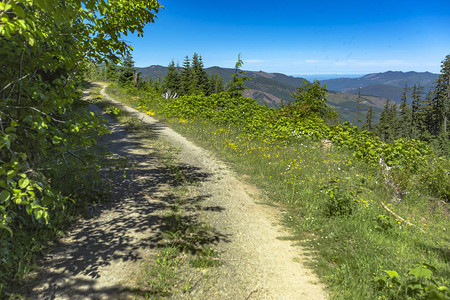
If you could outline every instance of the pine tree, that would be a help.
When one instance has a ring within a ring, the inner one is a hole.
[[[384,141],[388,141],[390,137],[390,130],[391,124],[389,118],[391,105],[389,100],[387,100],[383,109],[381,113],[380,119],[376,127],[376,132],[379,137]]]
[[[240,69],[243,65],[243,61],[241,60],[241,56],[239,52],[238,57],[238,59],[235,65],[235,71],[233,75],[232,73],[232,79],[227,85],[227,92],[231,93],[234,96],[242,96],[243,92],[245,88],[244,83],[245,81],[253,79],[253,77],[246,77],[248,76],[243,77],[246,73],[245,71],[241,71]]]
[[[180,92],[180,75],[179,75],[175,66],[174,60],[172,60],[170,64],[168,66],[168,72],[164,79],[164,87],[167,93],[169,90],[173,96],[175,93],[179,94]]]
[[[433,135],[438,135],[441,131],[445,131],[445,125],[444,127],[445,119],[445,110],[446,112],[445,105],[447,92],[447,88],[443,80],[442,76],[439,76],[435,87],[433,91],[432,108],[431,113],[434,119],[431,131]]]
[[[441,71],[432,94],[430,97],[430,108],[427,115],[427,120],[430,126],[430,132],[432,136],[431,142],[440,153],[446,156],[450,156],[450,137],[448,129],[448,118],[450,114],[450,55],[447,55],[441,65]]]
[[[419,133],[418,139],[428,141],[432,140],[432,135],[431,133],[433,129],[435,121],[435,117],[432,113],[433,108],[432,104],[434,96],[434,93],[431,89],[422,100],[420,107],[419,105],[418,118],[420,121],[418,125],[418,135]]]
[[[183,65],[180,75],[180,95],[186,95],[190,94],[192,82],[192,73],[190,60],[188,56],[186,56]]]
[[[399,125],[400,137],[403,138],[411,138],[411,130],[412,118],[412,114],[410,106],[407,101],[408,87],[407,83],[405,83],[404,91],[403,92],[401,98]]]
[[[105,80],[108,81],[117,81],[117,76],[118,76],[117,72],[117,68],[115,64],[111,62],[107,62],[106,64],[105,75]]]
[[[356,122],[357,127],[360,127],[362,123],[361,116],[362,105],[361,92],[361,88],[358,89],[357,107]]]
[[[201,92],[205,94],[209,94],[209,85],[208,76],[207,72],[203,69],[203,64],[202,57],[200,56],[196,53],[194,53],[192,59],[192,65],[191,63],[193,79],[191,83],[191,93],[197,93]]]
[[[374,113],[372,105],[371,107],[370,105],[366,115],[366,122],[364,123],[362,127],[364,130],[373,131],[375,126],[374,125]]]
[[[387,114],[388,123],[389,125],[387,130],[388,134],[386,141],[390,142],[400,137],[399,127],[398,118],[398,108],[396,103],[393,103],[389,108]]]
[[[209,81],[209,94],[217,94],[223,92],[224,92],[223,78],[213,73],[209,78],[208,83]]]
[[[446,138],[448,138],[447,134],[448,132],[448,119],[450,115],[450,55],[447,55],[445,59],[442,61],[441,68],[441,72],[438,83],[437,88],[442,92],[439,94],[440,106],[443,111],[442,116],[443,120],[442,121],[442,128],[441,130]]]
[[[118,83],[123,86],[128,84],[134,80],[136,71],[134,67],[134,62],[132,58],[131,54],[127,54],[124,58],[124,59],[121,66],[119,67],[118,72]]]
[[[423,92],[423,87],[419,85],[414,84],[411,96],[412,97],[412,101],[411,110],[412,108],[411,116],[412,120],[411,124],[412,130],[412,137],[413,139],[417,139],[419,135],[419,128],[421,127],[422,117],[422,116],[419,110],[421,105],[422,98]]]

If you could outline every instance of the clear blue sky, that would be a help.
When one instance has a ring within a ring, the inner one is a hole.
[[[229,0],[225,1],[217,0],[201,1],[161,0],[160,3],[166,8],[159,13],[155,23],[147,25],[143,38],[129,35],[126,39],[134,46],[133,56],[137,67],[144,67],[155,64],[166,65],[173,59],[181,64],[185,56],[197,52],[202,56],[205,66],[234,67],[238,53],[242,54],[244,69],[291,74],[328,74],[332,73],[359,74],[388,71],[427,71],[438,73],[440,69],[440,63],[450,52],[450,0],[415,0],[363,1],[315,0],[303,1]]]

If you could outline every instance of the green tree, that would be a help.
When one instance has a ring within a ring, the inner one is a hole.
[[[201,93],[208,95],[209,91],[209,81],[207,72],[203,69],[203,64],[202,57],[196,53],[194,53],[192,58],[192,62],[191,66],[192,70],[192,76],[191,87],[190,89],[192,94],[201,92]]]
[[[192,73],[191,64],[190,60],[188,56],[186,56],[184,61],[180,75],[180,95],[189,95],[191,91],[191,89],[193,78]]]
[[[171,94],[176,94],[174,93],[180,94],[181,85],[180,84],[180,76],[175,65],[174,60],[172,60],[170,64],[168,66],[168,72],[164,79],[164,89],[171,92]]]
[[[407,100],[408,98],[408,86],[406,82],[405,85],[401,98],[400,113],[399,122],[399,126],[400,136],[403,138],[411,138],[412,112]]]
[[[136,81],[135,78],[136,69],[134,67],[134,62],[131,54],[127,53],[120,67],[118,68],[117,73],[118,73],[117,78],[118,83],[122,86],[124,86],[131,83],[131,82]],[[135,82],[136,86],[137,82]]]
[[[245,76],[246,72],[239,69],[243,66],[243,62],[241,58],[241,54],[239,52],[238,57],[238,59],[235,65],[235,70],[233,74],[232,75],[232,80],[227,84],[226,88],[229,93],[236,97],[241,96],[242,96],[243,92],[245,89],[245,84],[244,86],[245,81],[247,81],[253,79],[252,77]]]
[[[389,140],[391,131],[391,126],[390,113],[391,107],[389,99],[385,101],[385,105],[381,113],[379,122],[377,124],[376,129],[376,133],[382,140],[387,141]]]
[[[442,62],[441,66],[441,70],[435,89],[434,97],[433,102],[433,113],[436,117],[435,122],[435,131],[438,135],[441,131],[446,137],[448,132],[448,119],[450,115],[450,55],[447,55]]]
[[[209,81],[210,88],[209,89],[209,94],[217,94],[223,92],[224,92],[223,78],[219,76],[216,74],[211,74]]]
[[[362,118],[361,114],[362,106],[361,89],[360,87],[358,90],[357,106],[356,121],[357,125],[355,126],[360,127],[362,123]]]
[[[366,115],[366,122],[363,124],[362,129],[367,130],[373,132],[375,128],[374,121],[374,113],[372,105],[371,107],[370,105]]]
[[[422,86],[414,84],[411,95],[412,99],[411,112],[412,138],[417,139],[419,135],[419,131],[423,121],[423,114],[421,114],[420,109],[422,104],[423,88]]]
[[[115,65],[132,48],[122,38],[129,33],[143,34],[144,26],[153,21],[161,6],[157,1],[136,0],[132,1],[118,0],[113,1],[95,0],[9,0],[0,2],[0,218],[0,251],[2,258],[0,265],[0,298],[4,298],[2,291],[6,279],[15,277],[14,271],[7,267],[24,268],[22,256],[36,246],[36,240],[30,241],[46,228],[54,228],[64,217],[70,203],[68,197],[70,192],[73,201],[77,202],[83,194],[73,191],[63,192],[54,177],[56,172],[69,161],[84,175],[83,161],[95,164],[85,149],[94,144],[97,136],[104,129],[96,117],[74,113],[72,104],[81,97],[80,87],[83,75],[91,63],[97,64],[108,61]],[[82,180],[83,176],[75,172],[59,175],[72,181]],[[17,240],[19,230],[28,230],[30,240]],[[21,253],[11,249],[19,244],[30,248]],[[78,187],[88,196],[90,190],[87,185]]]
[[[303,86],[298,87],[294,93],[291,93],[291,97],[293,100],[295,105],[305,112],[308,115],[312,115],[317,116],[323,119],[335,119],[337,116],[336,112],[326,103],[326,98],[327,92],[326,85],[321,86],[320,82],[316,79],[313,83],[309,83],[305,81]]]
[[[387,117],[389,121],[388,136],[388,137],[387,141],[391,142],[395,140],[396,139],[400,138],[399,126],[398,115],[398,107],[396,103],[393,103],[390,107],[387,113]]]

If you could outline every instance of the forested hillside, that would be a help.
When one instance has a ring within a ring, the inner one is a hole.
[[[276,107],[292,101],[291,94],[295,92],[296,88],[303,85],[305,79],[286,75],[279,73],[269,73],[261,71],[245,71],[247,75],[253,79],[245,82],[246,89],[245,95],[255,100],[261,105],[266,105],[270,107]],[[340,112],[340,119],[342,122],[347,121],[354,123],[357,110],[357,95],[350,93],[337,92],[328,88],[327,101]],[[144,80],[159,81],[164,79],[168,72],[168,67],[155,65],[144,68],[136,68]],[[386,98],[374,96],[370,96],[363,93],[363,108],[366,112],[370,106],[373,106],[374,111],[380,113],[384,105]],[[217,67],[204,68],[210,76],[217,76],[221,78],[223,83],[225,84],[231,81],[234,69]],[[178,66],[180,73],[183,67]],[[173,65],[177,70],[177,67]]]
[[[331,90],[349,93],[358,94],[359,90],[360,89],[362,95],[370,95],[380,97],[387,98],[398,103],[401,101],[401,94],[406,83],[411,86],[415,84],[422,86],[426,92],[434,88],[439,75],[428,72],[398,72],[389,71],[382,73],[376,73],[368,74],[359,78],[344,78],[325,80],[320,82],[324,84]]]

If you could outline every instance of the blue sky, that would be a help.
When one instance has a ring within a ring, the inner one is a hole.
[[[401,0],[379,1],[337,1],[321,0],[299,1],[253,1],[219,0],[201,1],[161,0],[160,3],[166,8],[159,13],[155,23],[147,25],[143,38],[131,35],[125,38],[134,46],[133,56],[137,67],[144,67],[155,64],[166,65],[173,59],[181,64],[186,56],[197,52],[202,56],[205,66],[233,67],[240,52],[244,61],[243,69],[290,74],[362,74],[387,71],[427,71],[438,73],[440,69],[440,63],[450,52],[450,0],[406,1]]]

